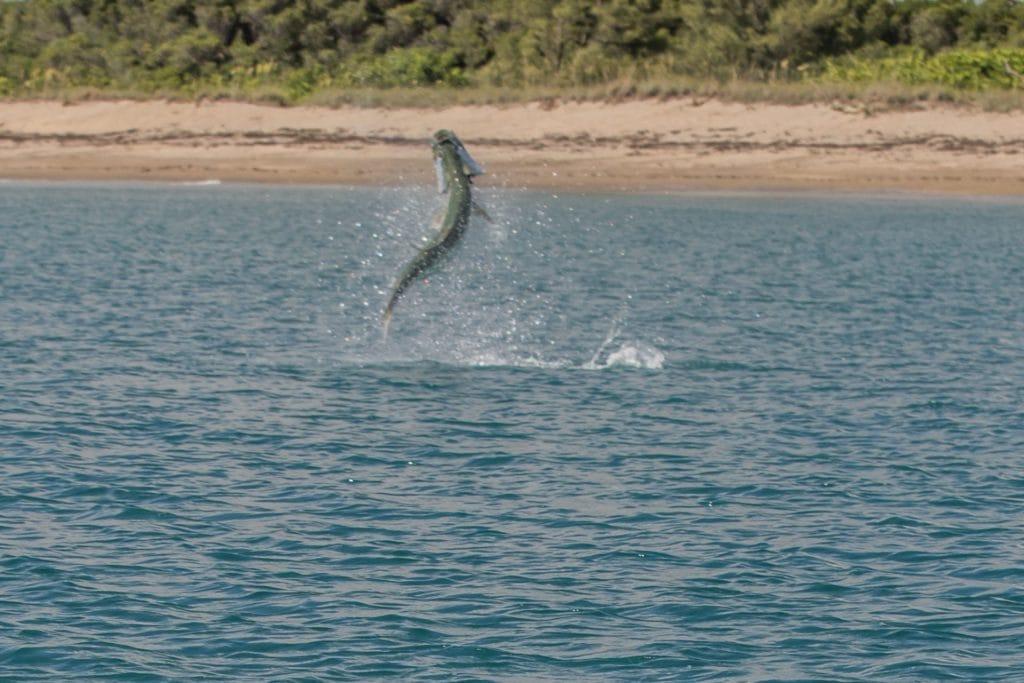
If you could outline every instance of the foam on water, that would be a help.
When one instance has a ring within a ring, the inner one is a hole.
[[[663,367],[665,360],[664,354],[653,346],[639,342],[626,342],[616,351],[609,355],[603,367],[609,367],[622,366],[626,367],[659,370]]]
[[[482,352],[474,354],[470,354],[459,360],[458,364],[479,367],[506,367],[552,369],[564,369],[573,367],[569,361],[547,360],[531,356],[513,357],[497,352]]]

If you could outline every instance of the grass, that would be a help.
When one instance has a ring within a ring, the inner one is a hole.
[[[711,99],[729,102],[794,105],[818,103],[839,103],[860,108],[869,113],[890,110],[911,109],[938,103],[1001,112],[1024,110],[1024,90],[989,90],[971,91],[936,85],[911,85],[895,82],[861,83],[831,83],[811,81],[768,82],[740,79],[722,82],[718,81],[674,78],[636,81],[626,79],[592,86],[536,86],[513,89],[492,87],[434,88],[403,88],[325,89],[302,99],[298,104],[329,107],[350,106],[373,107],[441,107],[459,105],[500,105],[539,102],[553,105],[566,102],[619,102],[634,99],[686,99],[700,101]]]
[[[143,91],[129,88],[57,87],[7,96],[6,101],[29,99],[59,100],[67,104],[84,101],[117,99],[138,100],[164,99],[174,101],[226,100],[285,106],[300,105],[330,107],[348,106],[393,108],[416,107],[439,108],[458,105],[504,105],[539,102],[553,106],[568,102],[619,102],[634,99],[687,99],[698,102],[711,99],[729,102],[794,105],[822,103],[855,108],[867,114],[890,110],[912,109],[937,103],[999,112],[1024,111],[1024,89],[998,89],[968,90],[942,85],[910,85],[894,81],[872,82],[830,82],[811,80],[769,82],[739,79],[724,81],[675,78],[640,80],[624,79],[590,86],[530,86],[518,88],[502,88],[491,86],[448,87],[444,86],[336,88],[328,87],[297,98],[285,84],[269,83],[246,87],[197,84],[186,91],[170,90]]]

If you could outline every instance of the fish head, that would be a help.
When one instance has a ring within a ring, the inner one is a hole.
[[[445,145],[451,146],[462,165],[462,172],[469,177],[482,175],[486,172],[471,156],[461,141],[453,131],[446,129],[441,129],[434,133],[432,140],[432,147],[434,151],[435,165],[439,172],[439,179],[441,175],[442,163],[442,151]]]

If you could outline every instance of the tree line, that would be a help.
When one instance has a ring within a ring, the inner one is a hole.
[[[945,54],[996,55],[987,67],[1008,76],[1004,84],[1016,87],[1012,74],[1024,65],[1024,2],[1015,0],[601,0],[0,0],[0,93],[28,92],[48,87],[87,86],[144,90],[183,89],[198,83],[229,85],[286,80],[297,97],[323,86],[483,85],[513,88],[536,85],[589,85],[624,78],[683,76],[696,78],[772,80],[871,73],[863,64],[927,63]]]

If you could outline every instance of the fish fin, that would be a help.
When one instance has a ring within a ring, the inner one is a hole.
[[[490,223],[494,224],[494,220],[492,218],[484,208],[474,200],[471,202],[473,213],[483,218]]]
[[[443,208],[433,214],[429,230],[432,235],[424,235],[420,237],[418,241],[406,242],[407,246],[418,252],[430,247],[437,238],[437,233],[439,233],[444,217],[445,212]]]
[[[465,175],[472,177],[473,176],[484,175],[485,173],[484,169],[476,162],[465,148],[465,147],[460,144],[456,146],[456,151],[463,165]]]
[[[430,228],[431,231],[435,232],[439,232],[444,220],[445,214],[445,210],[442,206],[442,208],[437,210],[432,217]]]
[[[436,176],[437,188],[439,194],[445,194],[448,189],[447,179],[445,175],[442,160],[437,156],[434,161],[435,172]]]
[[[418,241],[406,242],[407,246],[414,250],[418,253],[429,247],[436,239],[436,235],[432,237],[425,235],[420,237]],[[438,232],[440,228],[440,221],[434,223],[431,227],[433,231]]]

